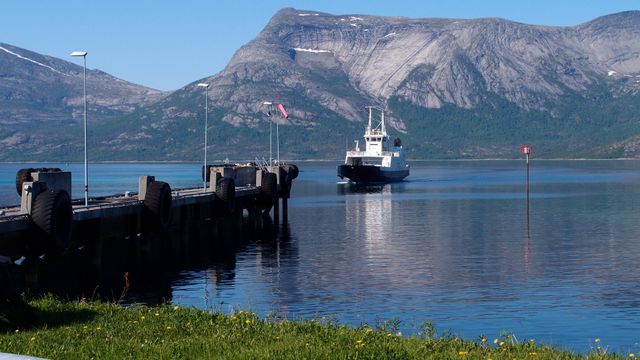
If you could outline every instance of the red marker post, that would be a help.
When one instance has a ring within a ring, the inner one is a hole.
[[[520,147],[520,151],[526,158],[526,188],[527,210],[527,231],[529,231],[529,188],[530,190],[529,183],[529,158],[532,153],[532,149],[531,145],[523,145],[521,146]]]
[[[532,152],[532,147],[529,145],[521,145],[520,148],[521,153],[526,156],[526,163],[529,164],[529,156]]]

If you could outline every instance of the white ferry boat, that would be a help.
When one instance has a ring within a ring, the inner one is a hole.
[[[346,153],[345,163],[337,167],[337,175],[342,179],[346,178],[356,183],[385,183],[401,181],[409,175],[410,166],[405,162],[405,156],[400,139],[396,138],[392,145],[387,134],[384,117],[384,112],[382,112],[380,121],[375,128],[372,124],[372,107],[368,107],[369,112],[368,125],[364,135],[366,146],[363,152],[359,147],[359,142],[356,141],[355,149]]]

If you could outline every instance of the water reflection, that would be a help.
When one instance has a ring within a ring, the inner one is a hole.
[[[26,273],[27,285],[32,293],[53,293],[65,298],[88,298],[119,302],[124,304],[141,303],[153,305],[172,301],[195,306],[211,308],[216,302],[220,290],[234,286],[238,272],[236,268],[238,253],[244,262],[249,254],[255,255],[256,267],[260,273],[267,274],[272,269],[282,277],[280,284],[282,296],[286,297],[283,303],[296,294],[296,285],[295,271],[281,272],[281,259],[295,257],[295,249],[291,246],[289,226],[274,226],[270,217],[264,218],[264,228],[257,231],[245,224],[241,230],[226,228],[223,224],[212,221],[192,227],[184,231],[167,234],[144,234],[123,238],[111,238],[89,243],[84,247],[61,257],[48,257],[23,264],[22,271]]]

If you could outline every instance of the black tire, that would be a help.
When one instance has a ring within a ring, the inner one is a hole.
[[[279,168],[280,174],[280,186],[279,188],[280,192],[280,196],[281,195],[288,198],[292,181],[290,177],[289,176],[289,170],[288,165],[284,165]]]
[[[258,203],[259,207],[263,209],[268,212],[272,207],[275,201],[277,193],[277,175],[274,173],[263,173],[262,178],[261,192]]]
[[[290,180],[293,180],[297,178],[299,174],[299,170],[297,166],[294,164],[288,164],[284,166],[288,174]]]
[[[235,209],[235,183],[234,179],[228,178],[219,178],[216,184],[216,195],[221,201],[223,205],[220,207],[224,213],[232,213]]]
[[[45,248],[49,250],[64,251],[68,247],[71,235],[72,216],[73,216],[71,201],[68,193],[63,190],[57,190],[53,191],[46,191],[36,195],[32,208],[31,218],[45,241]]]
[[[23,183],[25,182],[29,182],[33,181],[33,179],[30,173],[36,170],[32,168],[26,168],[24,169],[20,169],[16,174],[16,188],[18,195],[22,196]]]
[[[160,181],[154,181],[149,184],[145,196],[144,205],[150,214],[152,222],[163,229],[167,229],[171,223],[172,217],[172,198],[171,189],[168,183]]]

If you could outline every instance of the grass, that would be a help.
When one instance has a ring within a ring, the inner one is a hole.
[[[63,302],[50,297],[21,303],[5,303],[0,306],[0,351],[56,359],[205,359],[216,358],[249,359],[262,358],[285,359],[505,359],[620,359],[630,357],[611,355],[596,347],[591,353],[582,356],[538,344],[532,341],[519,342],[507,334],[499,339],[480,338],[474,342],[452,337],[435,337],[433,328],[426,326],[422,334],[407,338],[394,332],[392,324],[381,324],[374,328],[367,326],[353,328],[325,319],[313,321],[264,320],[249,312],[242,311],[229,315],[167,305],[156,307],[124,307],[109,303],[87,302],[81,301]]]

